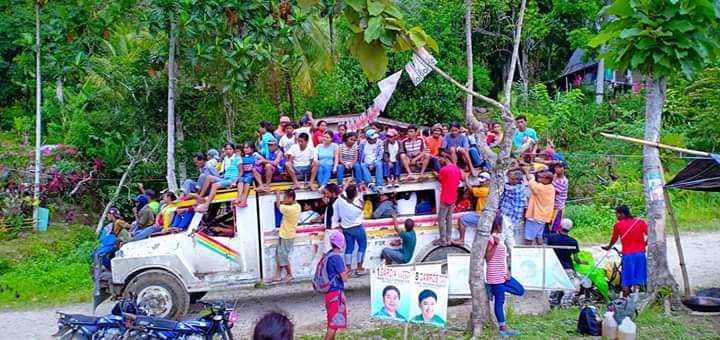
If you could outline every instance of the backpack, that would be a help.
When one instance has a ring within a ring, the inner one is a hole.
[[[578,319],[577,326],[577,332],[582,335],[599,336],[601,335],[601,323],[597,314],[597,309],[593,306],[585,306],[581,311]]]
[[[316,266],[312,281],[313,290],[320,293],[327,293],[329,290],[333,281],[336,279],[337,275],[331,278],[328,276],[327,265],[329,259],[333,256],[342,256],[334,251],[330,251],[324,254]]]

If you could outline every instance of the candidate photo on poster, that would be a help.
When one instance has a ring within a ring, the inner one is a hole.
[[[382,307],[373,314],[373,318],[382,319],[388,319],[396,321],[404,322],[408,321],[406,316],[407,312],[407,308],[405,308],[405,314],[399,310],[401,306],[401,300],[402,294],[399,288],[394,285],[386,285],[382,291]]]
[[[439,303],[437,293],[430,289],[422,289],[417,295],[417,307],[412,309],[418,313],[411,320],[411,322],[416,323],[432,324],[441,327],[446,327],[446,321],[439,315],[440,309],[446,312],[447,300],[443,303]]]

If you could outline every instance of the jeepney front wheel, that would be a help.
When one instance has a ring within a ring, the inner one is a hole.
[[[129,283],[125,292],[126,298],[132,293],[136,297],[138,306],[142,307],[149,315],[161,318],[180,320],[187,313],[189,306],[190,297],[180,282],[168,272],[154,270],[141,273],[132,279]]]

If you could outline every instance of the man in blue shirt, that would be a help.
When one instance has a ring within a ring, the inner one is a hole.
[[[448,153],[453,164],[458,164],[458,157],[461,157],[469,173],[473,173],[472,162],[469,154],[470,146],[467,136],[461,133],[461,127],[459,123],[455,122],[451,124],[449,132],[444,137],[441,145],[441,149]]]
[[[409,218],[404,221],[405,231],[400,231],[395,218],[393,218],[393,224],[395,231],[401,239],[392,241],[390,245],[396,247],[402,245],[401,249],[387,247],[382,250],[381,255],[381,259],[384,259],[388,265],[394,263],[403,264],[411,262],[414,252],[416,244],[416,235],[414,231],[414,221]]]
[[[525,144],[529,142],[533,144],[537,144],[538,139],[536,131],[532,128],[527,128],[527,117],[523,115],[516,116],[516,131],[513,140],[513,144],[516,148],[520,148]]]

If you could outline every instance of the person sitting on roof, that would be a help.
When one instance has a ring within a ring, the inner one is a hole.
[[[322,143],[323,136],[325,132],[327,129],[327,122],[323,120],[319,120],[316,125],[316,128],[313,130],[312,135],[313,145],[317,147],[318,146]]]
[[[187,179],[184,181],[181,190],[184,193],[196,193],[203,185],[206,179],[210,176],[220,177],[214,166],[207,161],[206,162],[207,157],[205,154],[201,153],[194,154],[192,159],[194,164],[198,170],[199,174],[197,180]],[[204,193],[200,193],[201,195]]]
[[[358,152],[359,146],[356,142],[357,136],[355,132],[348,132],[343,137],[343,143],[339,146],[338,150],[340,161],[337,168],[337,184],[342,187],[344,184],[344,176],[345,172],[350,171],[352,175],[354,170],[356,178],[360,178],[360,174],[362,173],[358,159]]]
[[[468,138],[461,133],[461,125],[456,122],[451,124],[449,129],[449,133],[444,136],[441,145],[441,149],[446,151],[450,156],[452,162],[457,165],[460,158],[464,161],[468,173],[474,174],[473,164],[470,158],[469,151],[470,147]]]
[[[253,174],[258,184],[258,192],[268,192],[272,190],[270,185],[274,176],[279,177],[285,170],[285,161],[283,152],[278,146],[277,141],[273,138],[268,141],[268,153],[267,157],[261,157],[257,160],[257,164],[253,170]],[[263,182],[262,175],[265,177]]]
[[[285,136],[285,129],[288,124],[292,122],[290,118],[287,116],[285,116],[284,115],[280,117],[277,129],[274,132],[274,136],[278,141],[284,134]]]
[[[383,183],[383,165],[382,160],[384,152],[384,144],[379,142],[378,141],[378,133],[373,129],[369,129],[366,133],[367,141],[359,145],[359,160],[362,178],[361,187],[367,185],[372,190],[382,191]],[[376,183],[372,183],[371,172],[375,171]]]
[[[441,147],[443,140],[443,128],[441,124],[437,123],[432,126],[431,135],[425,138],[425,144],[427,151],[430,155],[430,161],[433,167],[434,171],[439,171],[441,167],[439,160]]]
[[[205,202],[211,202],[219,189],[224,189],[232,187],[236,183],[240,173],[241,158],[235,154],[235,146],[231,143],[226,143],[223,149],[224,155],[225,156],[222,163],[223,171],[222,177],[211,176],[207,177],[201,188],[198,192],[202,195],[210,188],[209,194],[205,197],[199,196],[196,203],[201,204]]]
[[[303,132],[297,135],[297,144],[293,145],[286,153],[287,160],[286,161],[286,171],[293,183],[292,188],[294,190],[299,188],[298,177],[302,177],[304,181],[310,175],[312,166],[315,156],[315,151],[314,147],[310,145],[309,134]]]
[[[256,134],[257,140],[256,146],[259,153],[264,157],[268,157],[268,143],[271,139],[275,139],[275,138],[272,132],[273,130],[272,126],[268,121],[263,121],[259,123],[259,128]]]
[[[314,148],[315,145],[312,139],[313,130],[314,124],[314,120],[312,116],[312,112],[308,111],[306,113],[300,121],[299,128],[295,129],[295,135],[297,138],[300,134],[304,133],[308,135],[308,145]],[[284,151],[287,152],[287,150]]]
[[[256,150],[253,143],[245,143],[243,147],[242,163],[241,167],[242,169],[242,173],[239,177],[237,186],[238,198],[232,203],[241,208],[247,207],[247,199],[250,187],[253,183],[254,179],[258,181],[258,187],[263,187],[262,179],[256,169],[256,165],[260,164],[263,158]]]
[[[131,235],[133,239],[135,239],[135,235],[139,232],[143,230],[152,226],[154,222],[154,216],[153,212],[151,208],[148,204],[147,196],[141,194],[132,199],[135,205],[133,208],[133,213],[135,217],[131,230]]]
[[[286,133],[279,138],[278,145],[283,152],[286,153],[289,151],[292,146],[296,144],[296,139],[295,132],[296,124],[291,122],[286,124],[284,130]]]
[[[386,132],[386,139],[384,143],[383,168],[384,175],[388,178],[388,183],[390,186],[399,187],[401,171],[400,162],[401,144],[398,140],[399,136],[397,129],[391,128]]]
[[[424,139],[418,136],[418,128],[414,124],[407,127],[407,138],[401,142],[401,149],[400,159],[404,167],[408,174],[407,180],[417,180],[412,171],[412,167],[416,167],[419,168],[419,174],[421,177],[425,175],[425,171],[430,161],[430,154],[427,152]]]
[[[310,178],[310,186],[312,190],[317,190],[318,187],[315,181],[316,176],[321,189],[327,185],[333,173],[337,172],[339,160],[338,145],[332,142],[333,132],[329,130],[324,130],[321,139],[319,139],[315,149],[314,160]]]
[[[219,169],[221,166],[221,164],[219,164],[220,156],[219,151],[213,148],[207,151],[207,165],[215,169],[215,171],[219,173]]]
[[[162,197],[163,205],[160,212],[156,215],[155,222],[152,226],[136,231],[133,236],[133,240],[141,240],[149,237],[153,234],[164,230],[164,221],[165,215],[170,204],[174,202],[177,198],[175,194],[170,191],[166,191]],[[174,217],[174,213],[168,213],[168,218],[171,225]]]

